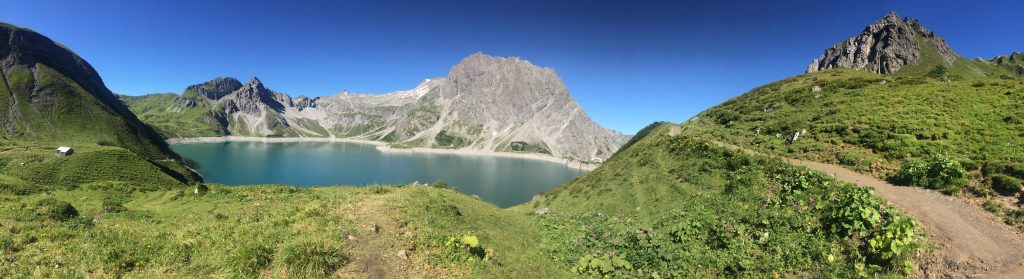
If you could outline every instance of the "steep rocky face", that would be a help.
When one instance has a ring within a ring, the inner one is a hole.
[[[592,121],[573,99],[564,84],[553,69],[539,67],[519,58],[502,58],[476,53],[466,58],[451,69],[448,77],[428,79],[413,89],[385,94],[356,94],[345,91],[335,95],[316,98],[294,97],[268,89],[256,78],[244,85],[231,78],[221,78],[189,87],[179,99],[189,99],[188,92],[196,92],[197,100],[208,104],[200,107],[209,108],[219,128],[224,134],[258,136],[341,137],[383,141],[406,147],[462,148],[480,150],[541,153],[584,160],[600,161],[614,153],[625,139],[621,134],[601,127]]]
[[[205,83],[190,86],[185,90],[186,95],[192,92],[206,97],[207,98],[216,100],[233,92],[242,87],[242,83],[236,79],[228,77],[220,77]]]
[[[441,107],[440,122],[445,124],[431,127],[430,132],[436,131],[432,141],[440,146],[444,144],[442,135],[464,138],[469,146],[492,150],[549,152],[553,154],[570,154],[582,159],[605,158],[615,151],[622,143],[618,134],[603,128],[593,122],[572,98],[564,84],[553,69],[537,67],[529,62],[516,57],[502,58],[477,53],[466,58],[452,69],[437,91],[437,100],[429,101]]]
[[[891,74],[896,72],[906,65],[917,63],[922,58],[922,48],[928,48],[937,52],[941,63],[949,65],[958,59],[959,55],[949,48],[943,39],[925,28],[915,19],[902,19],[894,11],[866,28],[858,35],[851,37],[826,50],[822,56],[814,60],[807,68],[807,73],[833,68],[849,68],[868,71],[881,74]]]
[[[55,142],[94,142],[122,146],[149,159],[162,159],[174,156],[162,139],[152,128],[138,120],[134,114],[113,94],[106,87],[98,74],[90,64],[65,47],[36,32],[11,25],[0,23],[0,75],[2,79],[0,86],[0,136],[22,139]]]

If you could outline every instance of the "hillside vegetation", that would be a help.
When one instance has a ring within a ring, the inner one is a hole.
[[[822,173],[788,165],[780,160],[754,156],[718,147],[671,124],[657,123],[645,129],[649,135],[616,154],[601,167],[564,185],[517,209],[546,208],[556,213],[541,219],[549,235],[541,245],[554,259],[578,270],[595,271],[597,267],[582,265],[586,261],[625,261],[628,268],[602,269],[593,275],[623,276],[640,274],[644,276],[745,277],[753,276],[848,277],[877,272],[908,272],[913,270],[911,259],[919,245],[915,222],[874,196],[870,190],[834,180]]]
[[[195,106],[184,106],[177,103],[183,101],[188,102],[188,98],[181,98],[178,94],[166,93],[164,94],[152,94],[140,96],[119,96],[120,100],[134,112],[144,122],[152,126],[165,137],[170,138],[199,137],[209,137],[225,135],[213,116],[213,111],[206,102],[194,101]],[[199,99],[195,95],[191,99]]]
[[[0,192],[25,194],[57,189],[75,189],[92,182],[133,183],[135,187],[147,188],[180,186],[202,180],[197,175],[176,161],[177,157],[157,133],[136,118],[103,84],[95,70],[85,61],[66,48],[33,31],[0,23],[0,59],[6,62],[0,65],[2,77],[0,84],[0,148]],[[71,146],[77,153],[69,158],[56,155],[57,146]]]
[[[10,62],[0,66],[3,77],[0,87],[0,112],[4,117],[0,119],[0,140],[18,140],[42,142],[88,143],[122,147],[151,160],[174,158],[173,154],[159,136],[148,126],[139,121],[103,84],[95,70],[85,61],[64,47],[33,31],[0,23],[0,45],[6,51],[0,52],[0,58]]]
[[[355,276],[418,277],[492,277],[496,274],[519,278],[584,277],[604,276],[645,278],[687,276],[756,277],[770,273],[779,276],[839,276],[899,274],[913,270],[912,257],[921,245],[916,223],[871,194],[870,190],[835,181],[823,174],[787,165],[779,161],[718,148],[692,135],[669,135],[672,124],[657,124],[643,137],[598,169],[524,205],[504,210],[453,190],[423,185],[301,188],[286,186],[229,187],[203,184],[187,188],[128,189],[115,183],[94,183],[70,190],[57,189],[30,195],[0,194],[0,275],[4,277],[166,277],[344,277]],[[404,250],[409,259],[397,255]]]
[[[922,76],[886,76],[846,69],[839,69],[799,76],[760,87],[705,111],[686,123],[687,127],[722,141],[769,153],[829,163],[845,164],[856,170],[889,179],[898,184],[918,186],[936,189],[948,194],[988,197],[1009,207],[1006,213],[1007,221],[1020,226],[1022,213],[1016,200],[999,196],[1015,197],[1019,195],[1020,181],[1024,176],[1024,120],[1019,112],[1024,111],[1024,79],[1003,75],[996,77],[963,77],[950,74],[938,66],[932,73]]]

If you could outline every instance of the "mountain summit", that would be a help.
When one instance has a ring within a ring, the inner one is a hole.
[[[943,64],[951,65],[961,57],[949,47],[944,40],[933,32],[926,29],[915,19],[902,18],[894,12],[890,13],[865,28],[859,35],[851,37],[826,50],[822,56],[814,60],[807,68],[806,72],[810,73],[833,68],[849,68],[883,74],[891,74],[900,70],[903,66],[917,63],[925,59],[932,59]],[[933,53],[938,55],[925,55]]]
[[[386,142],[403,147],[425,147],[539,153],[585,161],[600,161],[612,155],[623,142],[624,135],[604,128],[593,122],[575,101],[554,69],[538,66],[518,57],[494,57],[478,51],[452,67],[447,77],[426,79],[414,89],[383,94],[357,94],[344,91],[335,95],[315,98],[295,97],[268,89],[255,77],[246,85],[233,78],[219,78],[189,87],[179,96],[158,94],[141,97],[121,97],[133,110],[168,136],[179,137],[235,135],[281,137],[328,137],[355,138]]]

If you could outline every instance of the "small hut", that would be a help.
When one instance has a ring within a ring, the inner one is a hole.
[[[69,156],[73,154],[73,149],[70,147],[62,146],[57,148],[57,154],[61,156]]]

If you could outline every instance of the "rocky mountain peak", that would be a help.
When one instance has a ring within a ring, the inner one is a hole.
[[[849,38],[826,50],[822,56],[814,60],[807,68],[806,72],[810,73],[832,68],[849,68],[868,71],[881,74],[890,74],[894,73],[906,65],[917,63],[922,59],[922,48],[930,48],[938,52],[944,64],[951,64],[959,57],[946,43],[942,38],[922,26],[917,19],[901,18],[896,12],[891,12],[885,16],[867,27],[858,35]]]
[[[215,100],[219,99],[237,90],[243,86],[240,81],[234,78],[226,77],[219,77],[204,83],[193,85],[186,88],[185,92],[194,92],[207,97],[207,98]]]
[[[248,82],[248,86],[259,90],[266,90],[265,86],[263,84],[260,79],[257,78],[259,77],[252,77],[250,81]]]

